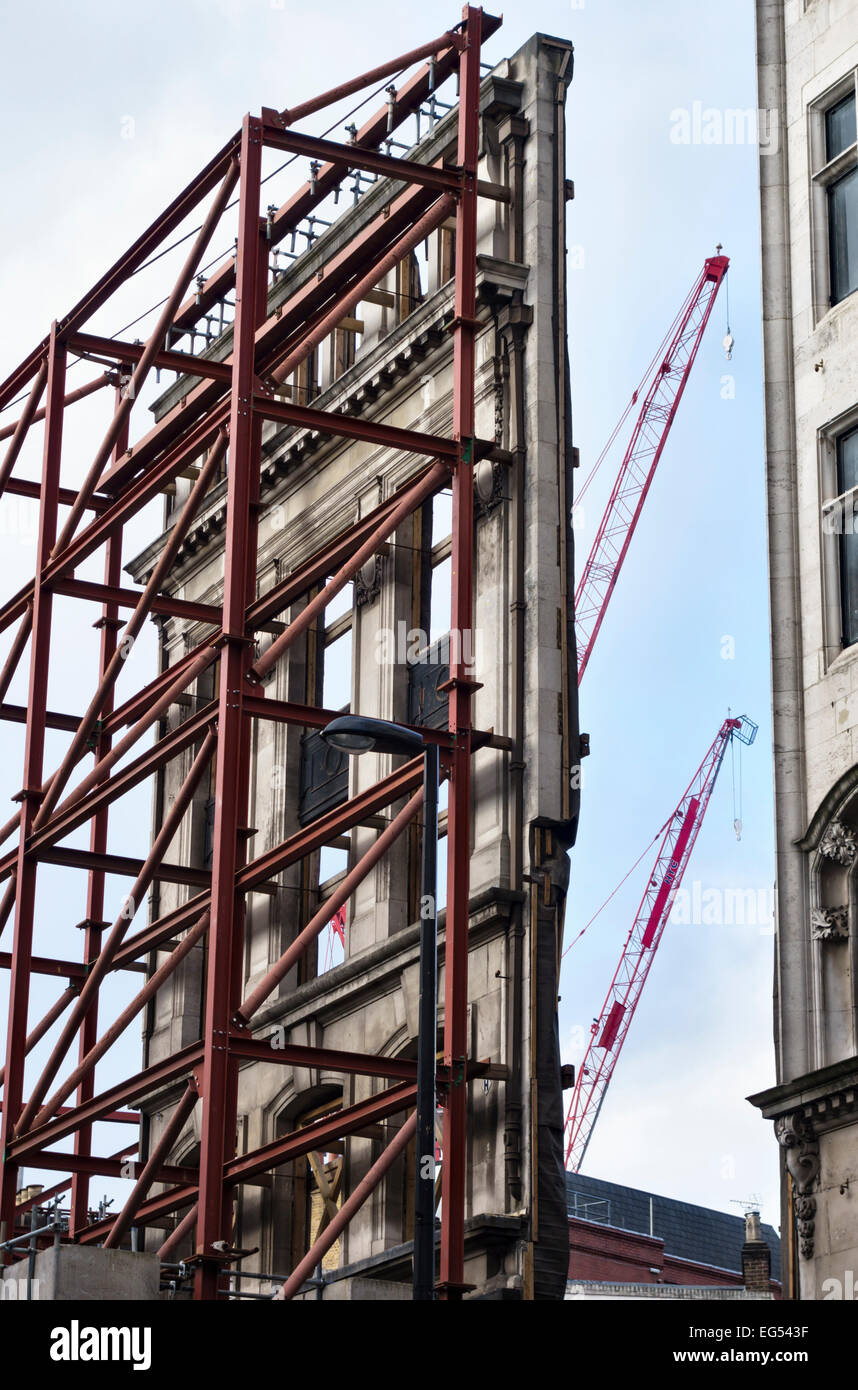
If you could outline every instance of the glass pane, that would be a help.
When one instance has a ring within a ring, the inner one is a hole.
[[[858,641],[858,536],[853,532],[840,535],[841,593],[843,633],[843,645],[849,646]]]
[[[430,641],[434,641],[450,630],[451,614],[451,602],[452,562],[449,557],[433,568],[431,582],[430,617]]]
[[[853,94],[837,104],[826,113],[826,157],[828,162],[856,142],[856,111],[855,98]]]
[[[858,287],[858,169],[854,169],[829,189],[829,222],[831,277],[831,301],[835,305]]]
[[[325,927],[318,938],[317,949],[317,973],[322,974],[342,962],[345,958],[344,939],[346,927],[342,919],[332,919]],[[348,855],[345,850],[324,845],[320,852],[319,885],[348,870]]]
[[[331,601],[325,608],[325,623],[327,627],[344,615],[352,610],[354,601],[353,595],[354,585],[350,581],[343,588]]]
[[[452,494],[448,492],[439,492],[432,500],[432,546],[434,546],[452,534]]]
[[[325,648],[323,681],[322,704],[327,709],[340,710],[349,705],[351,693],[352,634],[350,629]]]
[[[858,485],[858,427],[847,434],[840,437],[837,442],[837,489],[839,495]]]

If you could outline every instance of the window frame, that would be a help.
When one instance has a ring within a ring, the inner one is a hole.
[[[858,168],[858,140],[830,160],[827,156],[827,115],[850,96],[855,100],[858,119],[858,68],[853,68],[819,98],[807,107],[811,218],[811,248],[815,323],[858,291],[858,284],[839,299],[833,298],[833,282],[832,231],[830,213],[830,194],[835,185]]]
[[[838,471],[840,446],[844,439],[858,430],[858,403],[820,429],[818,437],[821,557],[823,636],[824,647],[823,664],[826,673],[840,657],[853,659],[858,653],[858,639],[846,644],[842,551],[843,531],[826,527],[826,518],[837,507],[842,508],[849,499],[853,500],[853,526],[858,527],[858,484],[840,492]]]

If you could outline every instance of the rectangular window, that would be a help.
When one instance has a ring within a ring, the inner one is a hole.
[[[837,484],[842,503],[839,514],[842,519],[839,538],[840,581],[843,645],[848,647],[858,641],[858,531],[855,526],[854,495],[845,496],[858,486],[858,427],[837,439]]]
[[[819,314],[823,314],[858,289],[858,141],[856,137],[856,97],[855,74],[851,73],[839,82],[832,95],[827,96],[809,109],[810,124],[809,133],[813,181],[812,201],[815,242],[824,247],[827,239],[827,256],[817,256],[814,268],[815,295]]]
[[[831,300],[832,304],[838,303],[858,288],[858,168],[854,168],[828,188]]]
[[[831,161],[856,142],[856,108],[855,95],[851,94],[828,110],[825,117],[826,127],[826,161]]]

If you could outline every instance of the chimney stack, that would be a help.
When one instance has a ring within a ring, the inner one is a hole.
[[[771,1276],[771,1252],[763,1237],[759,1211],[748,1211],[745,1218],[745,1242],[742,1248],[742,1265],[743,1281],[746,1288],[752,1291],[769,1292]]]

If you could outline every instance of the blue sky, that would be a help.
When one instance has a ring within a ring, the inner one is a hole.
[[[722,292],[582,690],[581,716],[594,750],[585,767],[580,838],[573,857],[567,940],[589,919],[670,813],[730,706],[760,722],[758,744],[744,754],[743,838],[735,840],[729,762],[721,777],[686,880],[707,889],[769,891],[773,881],[770,718],[755,147],[751,143],[678,144],[670,139],[679,111],[755,108],[753,8],[742,0],[712,6],[669,0],[643,7],[628,0],[555,3],[512,3],[485,56],[498,61],[537,29],[573,40],[576,64],[568,104],[568,172],[577,192],[568,209],[569,323],[575,433],[585,476],[703,263],[720,241],[730,258],[730,323],[737,343],[731,363],[722,356],[726,298]],[[440,32],[459,17],[457,8],[431,0],[419,10],[373,3],[302,6],[291,0],[152,0],[144,7],[48,0],[37,11],[0,4],[8,61],[1,98],[8,139],[2,229],[0,375],[16,362],[236,128],[243,111],[289,104]],[[665,936],[587,1156],[589,1173],[736,1212],[735,1202],[759,1193],[766,1220],[777,1222],[777,1155],[771,1132],[743,1098],[773,1081],[771,1022],[772,936],[768,926],[672,926]],[[578,1037],[598,1011],[644,885],[639,873],[566,957],[562,987],[561,1024],[565,1060],[579,1061]],[[96,635],[70,621],[60,623],[68,659],[58,666],[51,700],[68,709],[82,701]],[[3,535],[3,589],[16,588],[30,568],[31,540],[21,512]],[[164,292],[144,274],[99,326],[114,332]],[[149,826],[146,793],[117,825],[117,852],[141,852]],[[609,463],[590,492],[580,543],[584,554],[613,477]],[[77,953],[77,934],[50,914],[40,925],[46,947]],[[11,794],[20,784],[20,744],[4,731],[3,784]],[[72,474],[86,428],[97,428],[97,412],[82,404],[68,445]],[[137,1034],[131,1033],[131,1060],[118,1049],[98,1073],[105,1085],[136,1057]],[[140,518],[126,554],[153,534],[157,515]],[[45,901],[66,907],[48,869]],[[46,1007],[57,986],[42,981],[35,994]],[[152,658],[151,641],[134,654],[141,667]],[[119,1146],[114,1126],[95,1147]],[[734,639],[735,657],[724,660],[725,636]],[[112,986],[117,1001],[129,992],[121,980]],[[60,747],[52,740],[46,761],[53,766]],[[324,113],[307,127],[322,131]]]

